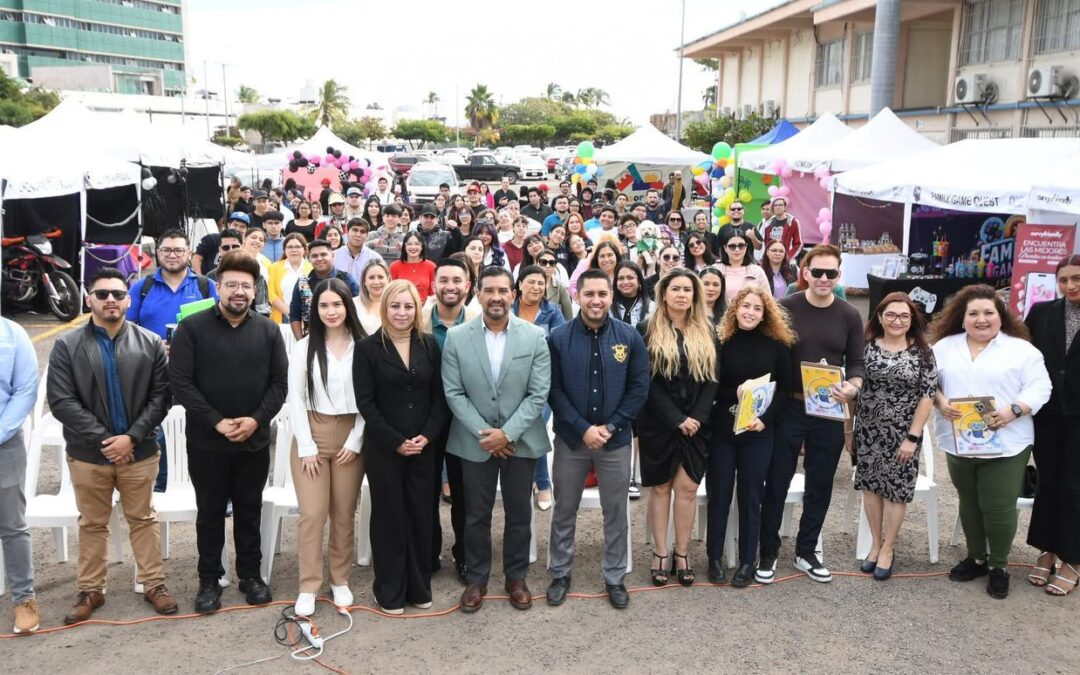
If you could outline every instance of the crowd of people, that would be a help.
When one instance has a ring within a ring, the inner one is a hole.
[[[64,623],[86,621],[105,601],[107,539],[114,492],[118,492],[146,601],[162,615],[179,611],[167,587],[153,500],[169,481],[162,422],[174,403],[186,413],[187,468],[197,498],[198,589],[194,611],[208,614],[221,608],[225,518],[233,517],[238,587],[249,605],[271,602],[271,586],[260,576],[262,492],[270,469],[270,435],[274,420],[287,414],[293,439],[290,469],[299,505],[297,615],[311,615],[327,569],[334,605],[353,605],[349,579],[358,493],[365,478],[370,486],[374,600],[387,615],[432,605],[431,578],[442,566],[441,499],[450,502],[453,571],[466,586],[459,603],[465,613],[481,609],[492,574],[492,513],[497,497],[504,505],[502,576],[513,607],[531,607],[528,577],[533,508],[551,509],[547,603],[560,606],[571,588],[578,510],[585,487],[597,486],[603,514],[602,576],[611,605],[627,608],[627,503],[648,487],[652,584],[696,583],[689,547],[700,482],[708,488],[707,580],[740,588],[776,580],[783,504],[801,456],[806,493],[791,560],[814,581],[831,581],[820,538],[844,448],[851,452],[874,542],[861,570],[885,581],[897,566],[896,541],[914,490],[928,420],[958,495],[968,554],[949,573],[957,582],[988,576],[987,592],[998,599],[1008,594],[1007,556],[1018,528],[1015,504],[1032,451],[1040,475],[1028,542],[1042,552],[1028,581],[1063,596],[1078,585],[1080,467],[1064,441],[1080,431],[1080,376],[1073,342],[1080,325],[1080,256],[1064,259],[1056,272],[1063,298],[1034,307],[1025,324],[1014,318],[990,286],[969,286],[955,294],[932,324],[905,294],[887,295],[864,322],[839,289],[842,255],[829,243],[805,249],[783,199],[773,200],[760,227],[745,221],[739,201],[728,207],[730,223],[714,229],[707,213],[682,210],[653,189],[638,203],[609,188],[560,184],[558,193],[470,185],[462,198],[446,189],[430,203],[414,205],[384,178],[367,200],[356,186],[309,201],[287,189],[252,191],[238,184],[223,228],[194,244],[183,230],[166,230],[156,241],[157,270],[128,287],[119,272],[103,268],[88,281],[90,321],[58,339],[49,357],[45,396],[62,429],[80,520],[77,598]],[[0,321],[0,529],[18,633],[39,627],[22,485],[26,444],[20,430],[34,403],[39,377],[34,350],[22,327]],[[996,401],[984,418],[1006,449],[995,457],[959,456],[953,442],[954,399],[974,394]],[[845,422],[808,413],[800,363],[841,367],[842,380],[823,393],[850,411]],[[767,375],[776,392],[743,433],[734,429],[744,384]],[[738,557],[728,569],[721,560],[731,504],[738,507]],[[212,306],[175,323],[180,306],[207,298]]]

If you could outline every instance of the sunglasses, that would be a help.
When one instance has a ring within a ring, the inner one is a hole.
[[[733,212],[742,212],[744,209],[741,207],[732,207],[729,209]]]
[[[688,244],[692,247],[701,247],[705,246],[705,243],[699,240],[697,241],[693,241]]]
[[[668,222],[684,222],[683,218],[674,217],[668,219]]]
[[[746,248],[748,246],[744,243],[730,243],[725,246],[728,250],[741,250]]]
[[[552,259],[542,259],[538,261],[538,265],[545,267],[551,267],[555,265],[556,261]]]
[[[111,296],[114,300],[121,301],[128,296],[128,291],[121,289],[113,289],[111,290],[101,289],[90,291],[96,299],[100,301],[105,301]]]
[[[818,279],[825,277],[830,280],[834,280],[839,276],[840,272],[838,269],[833,269],[811,268],[810,273],[813,278]]]
[[[226,245],[224,244],[220,246],[220,250],[225,251],[229,251],[241,248],[241,245],[237,244],[233,245],[233,244]]]
[[[675,255],[664,255],[660,257],[664,261],[669,261],[667,262],[675,261],[679,261],[681,256]]]

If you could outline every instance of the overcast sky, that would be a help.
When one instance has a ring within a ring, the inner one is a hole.
[[[203,61],[207,62],[209,90],[222,92],[222,63],[226,64],[227,87],[234,92],[241,83],[256,88],[260,94],[295,101],[306,84],[333,78],[347,86],[354,106],[377,102],[385,109],[406,105],[419,107],[430,90],[440,95],[439,113],[454,125],[455,91],[461,109],[468,91],[477,83],[485,83],[500,104],[507,104],[529,95],[542,95],[549,81],[571,91],[594,85],[610,93],[610,111],[639,125],[653,113],[676,110],[680,0],[596,0],[578,3],[527,3],[514,0],[495,2],[472,0],[395,0],[388,2],[332,0],[187,0],[187,55],[190,74],[198,81],[191,89],[203,89]],[[686,0],[686,41],[705,35],[784,0]],[[686,61],[683,78],[683,110],[702,109],[702,92],[713,79],[692,61]]]

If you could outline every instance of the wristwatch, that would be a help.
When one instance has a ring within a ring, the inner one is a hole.
[[[606,428],[609,433],[613,434],[616,432],[617,428],[614,424],[608,424],[607,423]]]
[[[906,440],[913,443],[917,445],[921,444],[922,438],[921,436],[916,436],[912,434],[908,433],[906,436]]]
[[[1024,415],[1024,411],[1022,407],[1016,403],[1012,403],[1010,408],[1015,417],[1019,418]]]

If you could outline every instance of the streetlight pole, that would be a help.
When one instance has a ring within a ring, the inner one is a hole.
[[[210,126],[209,103],[208,81],[207,68],[207,63],[204,59],[204,99],[205,109],[206,127],[207,139],[212,138],[212,135]]]
[[[684,56],[685,16],[686,0],[681,0],[680,37],[679,58],[678,81],[675,140],[681,143],[681,136],[682,124],[681,115],[682,93],[683,67]]]

